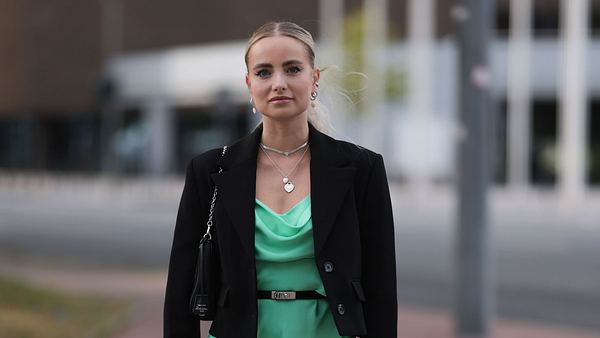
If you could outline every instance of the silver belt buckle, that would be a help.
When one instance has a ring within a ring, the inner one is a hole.
[[[292,291],[271,291],[271,299],[278,300],[292,300],[296,299],[296,292]]]

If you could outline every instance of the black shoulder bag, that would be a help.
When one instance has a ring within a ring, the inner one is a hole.
[[[211,228],[213,224],[213,213],[218,189],[215,184],[207,223],[207,230],[200,241],[196,269],[194,285],[190,299],[190,311],[202,320],[213,320],[216,311],[217,277],[217,254],[215,245],[211,233]],[[227,146],[224,146],[221,158],[225,155]],[[220,174],[223,168],[219,168]]]

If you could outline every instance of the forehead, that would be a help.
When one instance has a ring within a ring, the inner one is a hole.
[[[275,36],[264,38],[256,42],[250,49],[248,55],[249,68],[254,64],[261,63],[269,63],[275,65],[280,64],[288,60],[295,59],[309,64],[309,58],[308,53],[304,44],[298,40],[287,36]]]

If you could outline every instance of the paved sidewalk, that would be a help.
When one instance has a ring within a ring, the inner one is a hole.
[[[412,307],[400,306],[399,311],[398,338],[449,338],[454,337],[451,314],[443,311]],[[557,326],[517,321],[513,320],[497,319],[492,326],[492,335],[488,338],[600,338],[600,332],[595,332]]]
[[[140,267],[167,267],[178,203],[183,183],[182,177],[170,180],[143,178],[80,177],[68,175],[8,175],[0,171],[0,252],[31,257],[50,257],[106,266],[125,265]],[[489,219],[491,260],[496,288],[496,313],[504,318],[542,319],[547,323],[590,328],[600,332],[600,245],[600,207],[600,191],[590,192],[582,202],[570,207],[553,190],[513,191],[509,189],[490,188]],[[399,298],[407,304],[416,304],[436,309],[447,309],[452,304],[456,273],[457,202],[455,193],[450,187],[432,186],[422,191],[409,186],[391,183],[394,208]]]
[[[135,303],[135,314],[127,325],[121,328],[113,338],[162,338],[162,312],[165,277],[164,270],[152,271],[137,271],[83,268],[70,266],[58,266],[37,263],[17,262],[0,258],[0,274],[20,277],[32,282],[54,288],[71,292],[92,293],[133,299]],[[451,316],[445,311],[401,305],[399,312],[399,338],[454,338]],[[545,324],[524,322],[513,320],[498,319],[494,322],[491,338],[600,338],[600,332],[595,332]]]

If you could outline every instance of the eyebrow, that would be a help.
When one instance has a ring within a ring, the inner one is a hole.
[[[284,67],[291,65],[302,64],[302,62],[298,60],[290,60],[285,62],[281,65]],[[254,66],[253,69],[254,70],[261,68],[273,68],[273,66],[271,64],[267,63],[262,63]]]

